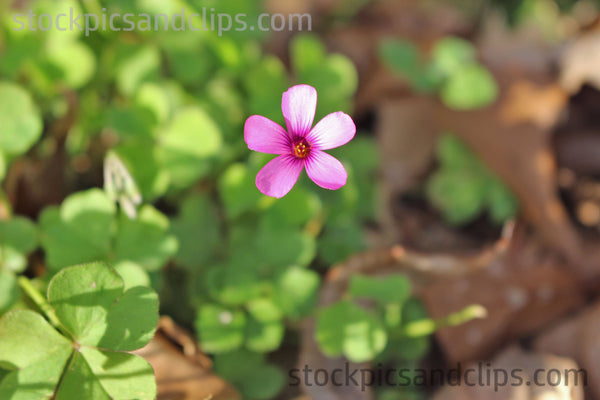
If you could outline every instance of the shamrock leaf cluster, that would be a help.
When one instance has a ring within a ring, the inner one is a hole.
[[[0,382],[0,399],[46,399],[67,400],[81,398],[93,400],[126,399],[154,399],[156,395],[156,385],[152,368],[144,359],[128,352],[141,348],[152,338],[158,321],[158,296],[153,290],[140,286],[125,290],[123,279],[110,267],[101,262],[65,268],[55,275],[48,287],[47,299],[50,307],[45,313],[56,326],[51,325],[42,315],[33,311],[19,309],[8,312],[0,320],[0,368],[7,371],[6,375]]]

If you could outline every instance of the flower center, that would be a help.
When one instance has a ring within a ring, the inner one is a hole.
[[[308,155],[310,151],[310,144],[304,140],[301,140],[301,141],[295,144],[294,147],[294,155],[298,158],[306,158]]]

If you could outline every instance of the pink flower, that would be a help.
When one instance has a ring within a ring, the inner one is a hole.
[[[245,141],[250,149],[265,153],[279,155],[263,167],[256,176],[256,186],[265,195],[280,198],[286,195],[297,181],[304,167],[311,180],[321,187],[332,190],[338,189],[345,185],[347,180],[347,173],[343,166],[337,159],[323,151],[344,145],[354,137],[357,128],[350,116],[342,112],[337,112],[327,115],[313,127],[317,101],[317,92],[313,87],[306,85],[298,85],[290,88],[282,95],[282,110],[287,127],[287,131],[278,124],[263,116],[253,115],[246,120],[244,131]]]

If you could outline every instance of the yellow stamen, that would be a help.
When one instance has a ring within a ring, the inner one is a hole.
[[[310,150],[310,146],[305,141],[301,141],[294,146],[294,155],[299,158],[306,158],[308,155]]]

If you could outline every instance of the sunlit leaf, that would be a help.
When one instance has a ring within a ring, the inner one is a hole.
[[[311,270],[299,267],[290,267],[277,276],[274,290],[276,303],[288,317],[296,319],[303,317],[312,310],[316,303],[318,290],[320,281],[318,274]]]
[[[320,310],[316,330],[316,339],[322,351],[330,357],[336,357],[342,355],[346,356],[350,361],[359,362],[371,360],[384,349],[387,341],[387,335],[381,323],[376,317],[359,306],[349,301],[341,301]]]
[[[89,191],[76,193],[68,197],[59,208],[51,207],[44,209],[40,218],[40,226],[42,233],[41,241],[46,253],[48,265],[52,268],[57,269],[65,266],[106,259],[110,251],[112,232],[116,210],[115,204],[107,197],[103,191],[95,189]]]
[[[136,220],[131,220],[123,213],[117,214],[115,205],[104,192],[98,189],[91,190],[76,193],[68,197],[59,208],[49,207],[44,210],[39,221],[42,233],[42,244],[46,252],[49,266],[55,271],[64,266],[102,260],[107,261],[130,261],[142,266],[147,270],[158,270],[177,250],[177,239],[169,233],[169,219],[149,204],[142,207]]]
[[[255,185],[255,177],[251,171],[243,164],[232,164],[224,173],[220,178],[219,185],[225,205],[227,214],[229,218],[235,218],[244,212],[254,207],[258,202],[262,196]]]
[[[246,338],[246,347],[250,350],[258,352],[267,352],[276,350],[280,345],[284,335],[285,328],[281,318],[281,312],[275,304],[266,299],[256,299],[247,304],[248,317],[245,334]]]
[[[89,82],[93,76],[96,68],[96,61],[94,53],[84,44],[78,41],[67,42],[61,41],[48,49],[47,62],[58,71],[58,76],[52,77],[59,81],[63,81],[69,86],[76,89],[80,88]],[[73,60],[77,60],[76,64]]]
[[[200,343],[204,351],[211,353],[221,353],[230,351],[241,347],[244,341],[244,332],[246,324],[246,318],[243,312],[235,310],[231,310],[214,304],[205,304],[200,307],[195,323],[200,339]]]
[[[442,88],[441,93],[441,97],[445,105],[452,109],[463,110],[473,109],[487,106],[496,100],[499,90],[495,80],[491,73],[483,67],[478,65],[472,65],[459,70],[449,78]]]
[[[40,114],[31,97],[24,89],[12,83],[4,82],[0,82],[0,150],[8,154],[21,154],[28,150],[39,138],[42,132],[42,122]]]
[[[28,219],[21,217],[14,217],[5,221],[0,220],[0,270],[19,272],[23,271],[26,266],[26,257],[30,252],[34,250],[38,243],[38,234],[36,226]]]
[[[201,107],[189,107],[181,110],[177,113],[169,126],[162,134],[160,138],[160,149],[164,168],[169,174],[172,185],[179,187],[187,187],[210,170],[211,165],[209,161],[218,154],[222,146],[222,137],[219,129],[212,119]]]
[[[473,63],[476,59],[476,54],[474,46],[466,40],[455,37],[445,37],[438,41],[435,45],[431,53],[431,57],[434,68],[444,76],[451,76],[456,72],[463,68],[466,64]]]
[[[66,336],[62,335],[39,314],[28,310],[17,310],[7,313],[0,321],[0,366],[9,372],[0,383],[0,398],[46,399],[52,397],[59,399],[85,398],[95,400],[155,399],[156,387],[152,367],[143,359],[132,354],[119,352],[139,349],[153,337],[158,320],[158,297],[151,289],[139,286],[125,291],[121,277],[107,265],[99,263],[64,268],[51,281],[48,288],[49,313],[59,320],[56,324]]]

